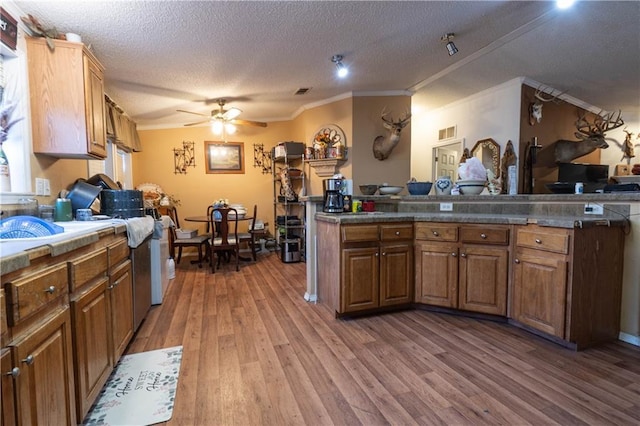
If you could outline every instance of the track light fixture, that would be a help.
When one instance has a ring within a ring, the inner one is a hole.
[[[447,33],[441,37],[441,41],[447,44],[446,45],[446,46],[449,56],[453,56],[454,54],[458,52],[458,50],[453,41],[455,34],[453,33]]]
[[[341,55],[333,55],[331,59],[332,62],[335,63],[337,69],[337,73],[338,77],[343,78],[347,76],[349,72],[348,68],[342,63],[343,56]]]

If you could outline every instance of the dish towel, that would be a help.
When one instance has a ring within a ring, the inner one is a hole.
[[[129,247],[134,248],[138,247],[145,239],[153,233],[155,221],[153,217],[149,216],[140,217],[130,218],[122,221],[126,225],[128,237],[128,243]]]

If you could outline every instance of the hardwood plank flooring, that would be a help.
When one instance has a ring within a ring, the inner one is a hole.
[[[416,310],[411,310],[353,319],[337,320],[327,306],[305,302],[305,263],[283,264],[275,253],[260,253],[258,262],[241,264],[240,273],[225,265],[214,273],[183,260],[178,267],[162,305],[154,306],[127,349],[127,354],[183,344],[184,351],[173,416],[168,425],[448,425],[504,424],[509,425],[640,425],[640,348],[619,341],[577,353],[506,324]]]

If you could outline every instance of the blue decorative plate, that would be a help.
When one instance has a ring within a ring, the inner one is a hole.
[[[32,216],[14,216],[0,221],[0,239],[32,238],[37,237],[42,237],[54,235],[64,232],[64,228],[53,223],[47,222],[39,218]]]

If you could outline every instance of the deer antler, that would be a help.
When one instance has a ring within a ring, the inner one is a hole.
[[[595,117],[593,123],[590,123],[585,119],[586,111],[581,115],[575,123],[577,129],[580,133],[588,136],[597,135],[604,135],[605,132],[623,126],[624,122],[621,117],[621,110],[619,110],[616,116],[614,111],[607,114],[603,115],[601,110]]]
[[[556,89],[551,88],[551,90],[550,97],[546,97],[542,96],[546,93],[545,90],[549,88],[545,86],[539,86],[536,90],[534,96],[536,99],[542,102],[549,102],[553,101],[554,103],[558,103],[562,100],[557,99],[563,94],[566,93],[566,90],[561,92],[558,94],[554,96],[555,90]]]

